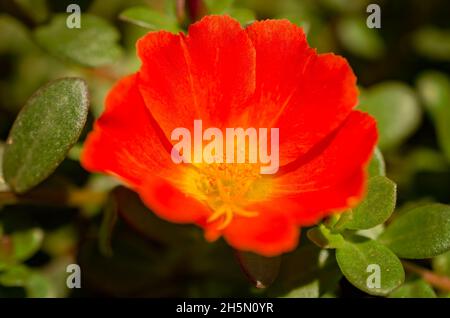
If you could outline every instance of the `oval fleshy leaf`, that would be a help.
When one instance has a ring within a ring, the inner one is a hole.
[[[1,167],[2,167],[3,163],[3,157],[4,149],[5,145],[4,144],[0,142],[0,191],[8,191],[9,189],[8,185],[6,183],[3,175],[3,171]]]
[[[430,204],[428,205],[421,205],[406,212],[396,218],[379,237],[379,242],[387,246],[397,255],[402,258],[415,259],[421,259],[434,257],[450,250],[450,206],[441,204]]]
[[[350,52],[356,56],[368,59],[377,59],[384,55],[385,51],[385,46],[383,41],[375,29],[368,28],[364,20],[359,18],[342,18],[337,25],[337,34],[343,46]]]
[[[182,31],[178,26],[177,20],[175,16],[165,15],[157,11],[153,10],[148,7],[142,6],[135,6],[127,9],[120,14],[120,19],[148,29],[155,30],[164,30],[176,33]]]
[[[439,72],[430,71],[424,73],[418,78],[417,83],[418,90],[426,109],[431,116],[434,122],[438,141],[441,148],[449,161],[450,161],[450,125],[448,124],[450,120],[450,78],[444,74]]]
[[[412,39],[413,45],[417,53],[423,56],[432,60],[443,61],[450,61],[450,29],[441,29],[433,27],[423,27],[414,33]]]
[[[360,204],[352,210],[352,217],[345,225],[346,228],[355,230],[364,229],[369,229],[385,222],[391,215],[395,209],[396,201],[396,184],[384,176],[378,176],[370,179],[368,184],[368,188],[366,196]]]
[[[54,81],[41,88],[29,99],[17,118],[10,132],[4,152],[3,163],[3,172],[5,180],[13,190],[19,193],[24,193],[40,183],[49,176],[64,159],[66,154],[79,138],[87,118],[89,104],[87,86],[83,80],[75,78],[67,78]]]
[[[386,174],[385,163],[384,158],[381,152],[378,147],[376,147],[368,168],[369,175],[370,177],[381,176],[385,176]]]
[[[444,275],[450,277],[450,251],[435,257],[432,260],[432,267],[435,272],[441,275]]]
[[[369,113],[376,119],[379,133],[379,140],[378,144],[381,150],[388,149],[396,146],[402,142],[407,138],[418,128],[421,118],[421,111],[414,91],[408,86],[400,82],[385,82],[372,87],[368,90],[362,92],[359,109]]]
[[[336,257],[338,264],[346,278],[357,288],[369,294],[383,296],[387,295],[403,283],[405,277],[404,270],[400,261],[395,254],[391,252],[388,248],[375,241],[357,237],[354,242],[347,241],[344,245],[336,250]]]
[[[49,25],[39,27],[34,33],[36,40],[41,46],[54,56],[67,61],[90,67],[97,67],[112,63],[120,57],[121,53],[121,49],[118,44],[119,36],[119,32],[105,20],[96,16],[85,14],[81,16],[81,23],[80,28],[68,28],[66,24],[67,22],[67,16],[63,14],[54,16]]]
[[[388,298],[436,298],[436,295],[432,287],[422,280],[420,279],[415,281],[406,283],[401,286],[390,294]]]
[[[21,232],[14,233],[11,237],[12,241],[12,244],[14,248],[14,260],[18,262],[25,261],[36,253],[40,249],[44,236],[44,232],[38,228],[34,228],[29,230]]]

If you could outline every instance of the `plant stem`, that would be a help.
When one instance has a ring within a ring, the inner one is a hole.
[[[416,274],[420,276],[425,281],[434,287],[441,290],[446,292],[450,292],[450,278],[446,276],[439,275],[427,269],[421,267],[413,263],[405,261],[402,261],[404,268],[408,271]]]
[[[176,13],[178,24],[181,25],[184,23],[186,16],[185,8],[186,6],[185,0],[177,0],[176,5]]]
[[[119,77],[112,69],[103,67],[104,68],[97,68],[93,69],[85,68],[82,70],[88,75],[93,76],[100,79],[112,82],[115,82],[120,79],[120,75]]]

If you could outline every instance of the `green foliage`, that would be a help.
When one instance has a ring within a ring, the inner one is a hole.
[[[386,82],[373,86],[368,90],[362,92],[359,109],[365,111],[374,116],[377,121],[379,133],[379,146],[381,150],[390,149],[401,143],[411,135],[419,127],[421,116],[421,112],[414,91],[405,84],[398,82]]]
[[[66,154],[79,137],[86,121],[89,103],[86,84],[83,80],[74,78],[67,78],[50,83],[39,90],[30,98],[17,118],[9,135],[4,152],[3,163],[3,169],[5,180],[16,192],[23,193],[31,189],[49,176],[63,160]],[[63,123],[56,126],[55,123]]]
[[[227,14],[236,19],[242,24],[245,25],[255,20],[256,16],[252,10],[245,8],[239,8],[232,5],[236,2],[233,0],[205,0],[205,4],[210,14]]]
[[[115,62],[121,56],[121,49],[118,45],[118,41],[120,36],[117,30],[106,21],[96,16],[85,14],[81,16],[81,28],[67,28],[67,15],[56,15],[48,25],[40,27],[36,29],[34,35],[37,42],[52,55],[67,61],[91,67],[96,67],[101,66]]]
[[[20,262],[25,260],[29,258],[37,252],[40,248],[43,239],[44,233],[39,229],[32,229],[27,231],[14,233],[11,237],[12,246],[14,247],[12,257],[15,261]]]
[[[35,22],[41,23],[47,19],[49,15],[49,10],[47,5],[46,0],[14,0],[16,4],[18,4],[23,11]]]
[[[334,233],[328,228],[323,224],[322,224],[317,227],[311,228],[307,233],[308,238],[318,246],[322,248],[327,248],[334,249],[343,246],[345,242],[343,236],[337,233]]]
[[[425,107],[428,112],[434,121],[437,136],[439,144],[447,158],[450,162],[450,125],[447,124],[450,122],[450,81],[449,77],[442,73],[431,71],[421,74],[417,80],[417,86]]]
[[[357,56],[371,60],[381,58],[385,53],[385,48],[382,40],[377,33],[376,29],[369,29],[366,24],[366,21],[358,17],[354,18],[344,18],[340,20],[337,26],[337,32],[340,42],[348,51]]]
[[[221,14],[226,12],[231,9],[233,4],[234,4],[235,0],[205,0],[205,4],[211,14]]]
[[[11,235],[7,236],[5,240],[1,243],[0,248],[0,270],[7,268],[15,264],[19,264],[24,261],[28,259],[36,253],[40,249],[44,236],[43,230],[37,228],[33,228],[25,231],[16,232]]]
[[[447,30],[440,29],[433,27],[428,26],[421,29],[414,33],[413,38],[413,43],[414,47],[419,54],[430,59],[437,60],[450,61],[450,30],[446,29]]]
[[[383,296],[387,295],[393,290],[403,283],[405,275],[401,262],[389,249],[377,242],[372,240],[355,238],[355,241],[348,241],[341,247],[337,249],[336,254],[337,261],[344,275],[353,285],[369,294]],[[380,286],[370,285],[370,271],[371,265],[379,266],[381,278]]]
[[[24,266],[18,265],[20,266],[13,267],[6,271],[0,274],[0,284],[7,287],[23,287],[26,291],[28,297],[33,298],[41,298],[50,296],[50,291],[51,287],[49,281],[42,275]]]
[[[2,31],[0,34],[0,53],[4,54],[8,52],[12,53],[21,54],[25,51],[31,48],[33,44],[29,38],[28,31],[24,25],[17,20],[10,16],[1,13],[0,18],[0,28]]]
[[[369,181],[367,193],[365,199],[356,207],[351,210],[351,219],[343,225],[349,229],[369,229],[388,220],[395,208],[396,198],[396,185],[392,181],[385,177],[381,176],[377,176],[370,179]]]
[[[370,0],[354,0],[350,2],[345,0],[319,0],[319,1],[325,8],[336,11],[341,12],[363,12],[367,6],[370,2]]]
[[[3,174],[3,170],[1,168],[3,164],[3,158],[4,148],[4,144],[2,143],[0,143],[0,191],[7,191],[9,188],[5,181]]]
[[[395,218],[393,222],[389,225],[379,238],[380,242],[388,247],[401,258],[417,259],[430,258],[438,255],[450,250],[450,206],[439,204],[432,204],[428,205],[423,205],[412,209]]]
[[[270,296],[277,297],[346,297],[354,295],[355,288],[369,295],[398,298],[434,298],[448,295],[447,279],[450,275],[450,210],[448,194],[450,190],[450,84],[447,65],[450,56],[448,29],[440,29],[445,20],[423,26],[419,4],[409,3],[404,9],[414,23],[395,18],[391,7],[382,3],[382,29],[369,29],[366,24],[368,0],[294,0],[272,1],[248,0],[203,0],[204,7],[199,14],[226,14],[236,18],[244,27],[256,19],[285,18],[305,29],[310,46],[321,52],[335,52],[347,58],[362,88],[358,109],[369,113],[377,120],[379,141],[367,168],[367,187],[363,199],[353,208],[331,214],[314,226],[302,228],[299,246],[293,252],[269,259],[252,253],[232,250],[221,238],[213,243],[205,242],[202,231],[191,225],[172,224],[161,219],[144,205],[136,193],[122,186],[119,180],[101,175],[88,174],[79,164],[84,138],[92,126],[86,117],[98,118],[103,111],[105,95],[118,79],[137,70],[140,64],[135,51],[135,41],[149,31],[186,32],[191,19],[189,9],[176,6],[177,1],[131,0],[98,0],[82,2],[81,28],[68,29],[66,22],[70,15],[58,0],[14,0],[0,16],[0,171],[0,296],[43,297],[91,296],[164,297]],[[66,287],[67,264],[79,263],[82,269],[83,289],[74,293]],[[438,12],[442,8],[430,2],[429,9]],[[380,287],[376,286],[377,265],[380,270]],[[398,258],[431,260],[402,262]],[[422,119],[422,108],[428,117]],[[355,287],[349,288],[344,279]]]
[[[390,298],[436,298],[436,295],[432,287],[422,280],[418,278],[417,280],[410,282],[404,284],[389,295]]]
[[[382,154],[378,147],[377,147],[374,152],[373,156],[369,164],[368,169],[369,175],[370,177],[379,176],[385,176],[386,174],[385,162]]]
[[[254,12],[250,10],[243,8],[233,8],[227,12],[232,17],[239,21],[244,26],[256,20],[256,16]]]
[[[151,30],[164,30],[175,33],[182,31],[178,26],[178,22],[175,16],[167,15],[143,6],[138,6],[136,7],[132,7],[127,9],[120,14],[120,18],[123,20],[137,25]]]
[[[442,275],[450,277],[450,251],[435,257],[432,260],[432,266],[435,272],[441,275]]]
[[[336,262],[334,251],[321,249],[305,241],[295,252],[282,256],[281,264],[279,274],[275,282],[268,290],[270,296],[290,298],[315,298],[322,297],[327,294],[334,292],[336,284],[341,280],[342,274]]]

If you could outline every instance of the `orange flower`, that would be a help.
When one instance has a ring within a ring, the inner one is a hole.
[[[293,250],[297,245],[300,227],[313,225],[332,212],[341,211],[355,205],[362,197],[366,181],[365,167],[371,156],[377,137],[376,125],[371,117],[354,109],[357,103],[356,78],[346,60],[333,54],[318,54],[308,46],[302,29],[286,20],[268,20],[254,23],[245,29],[235,20],[226,16],[209,16],[190,26],[188,35],[163,32],[151,32],[138,41],[137,48],[143,65],[138,73],[122,79],[112,90],[106,100],[106,110],[96,123],[86,142],[81,162],[87,170],[116,175],[139,193],[146,205],[162,218],[176,223],[193,223],[203,228],[207,239],[214,240],[221,236],[234,248],[271,256]],[[193,121],[202,119],[204,127],[262,127],[279,129],[280,170],[275,175],[260,175],[258,163],[175,164],[171,158],[171,132],[180,126],[193,130]]]

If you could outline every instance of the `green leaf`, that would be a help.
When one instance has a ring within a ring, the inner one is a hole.
[[[380,242],[388,247],[401,258],[418,259],[430,258],[442,254],[450,249],[450,206],[441,204],[430,204],[420,206],[412,209],[395,218],[391,224],[386,229],[379,238]]]
[[[400,82],[385,82],[372,87],[368,90],[362,92],[359,109],[373,115],[377,121],[379,133],[379,146],[381,150],[393,148],[401,143],[413,133],[418,128],[421,118],[421,111],[416,96],[411,88]]]
[[[0,271],[10,268],[13,264],[18,264],[32,257],[41,247],[44,236],[44,233],[41,229],[35,228],[24,231],[17,232],[10,235],[0,235]]]
[[[21,262],[26,260],[33,256],[40,248],[44,237],[44,232],[38,228],[34,228],[26,231],[17,232],[11,235],[11,238],[14,251],[13,254],[13,259],[17,262]]]
[[[29,277],[30,273],[29,269],[22,265],[18,265],[20,266],[15,266],[0,274],[0,285],[6,286],[9,287],[23,287],[26,283]]]
[[[234,0],[205,0],[206,7],[208,8],[208,12],[211,14],[222,14],[228,11],[232,6],[234,2]]]
[[[449,161],[450,161],[450,125],[448,125],[450,118],[450,79],[444,74],[439,72],[429,71],[420,75],[417,81],[417,87],[426,109],[434,121],[438,140],[440,146]]]
[[[309,230],[308,229],[307,235],[308,239],[318,246],[322,248],[332,249],[340,247],[345,243],[344,239],[341,234],[334,233],[328,228],[324,224],[320,224],[320,225]]]
[[[68,225],[56,229],[51,231],[46,231],[44,240],[42,246],[42,250],[49,255],[55,258],[62,256],[70,255],[74,250],[76,250],[79,239],[77,234],[77,230],[74,225]]]
[[[275,280],[278,274],[280,266],[281,257],[272,257],[270,258],[261,256],[253,253],[240,251],[235,251],[240,264],[247,277],[254,283],[257,288],[266,288],[272,284]]]
[[[46,0],[14,0],[15,3],[19,5],[24,12],[35,21],[35,22],[40,23],[46,20],[49,14],[49,11],[47,5]]]
[[[50,283],[47,278],[40,274],[22,265],[18,265],[20,266],[15,266],[0,274],[0,284],[4,286],[11,287],[21,287],[25,288],[28,297],[33,298],[39,298],[48,297],[51,288]]]
[[[450,61],[450,29],[439,29],[431,26],[429,27],[425,27],[414,33],[413,38],[413,45],[416,50],[416,52],[425,57],[429,58],[433,60],[446,61]]]
[[[379,176],[384,176],[386,175],[385,162],[382,154],[378,147],[376,147],[368,168],[369,175],[370,177]]]
[[[450,251],[449,251],[445,253],[437,256],[432,259],[432,265],[433,269],[436,273],[450,277]]]
[[[329,292],[333,293],[338,287],[338,283],[342,276],[341,272],[337,264],[333,250],[322,249],[306,241],[297,249],[293,252],[282,256],[279,276],[269,290],[269,297],[278,297],[297,298],[301,297],[312,298],[320,297]]]
[[[28,279],[26,283],[25,288],[27,293],[27,297],[32,298],[39,298],[50,297],[52,287],[50,282],[48,278],[41,274],[36,272],[33,272]]]
[[[20,54],[27,53],[33,49],[33,44],[29,35],[27,28],[20,22],[14,18],[8,15],[4,14],[0,14],[0,53],[7,53]]]
[[[353,18],[343,18],[338,22],[337,29],[337,34],[342,45],[350,52],[356,56],[368,59],[377,59],[383,56],[385,52],[385,46],[382,39],[378,34],[376,29],[371,29],[367,27],[365,18],[359,17]]]
[[[119,39],[119,32],[105,20],[96,16],[85,14],[81,16],[81,28],[75,28],[71,29],[67,27],[66,22],[67,17],[64,13],[55,16],[48,25],[37,28],[34,34],[37,42],[52,55],[67,61],[90,67],[98,67],[115,62],[121,56],[121,49],[117,42]]]
[[[51,82],[37,91],[28,101],[18,116],[10,132],[4,154],[3,171],[5,179],[14,191],[21,193],[28,191],[48,177],[64,159],[66,154],[79,137],[87,119],[89,101],[86,84],[83,80],[75,78],[66,78]]]
[[[80,160],[83,148],[83,144],[81,143],[76,143],[69,151],[66,157],[74,161],[78,161],[79,162]]]
[[[153,30],[164,30],[175,33],[179,32],[182,30],[178,27],[178,23],[175,16],[165,15],[157,11],[153,10],[148,7],[142,6],[135,6],[127,9],[121,13],[119,17],[120,19],[134,24],[139,26]]]
[[[432,287],[422,280],[419,279],[412,282],[409,282],[404,284],[390,294],[388,298],[436,298],[436,295]]]
[[[1,168],[3,164],[3,157],[4,149],[5,145],[4,144],[0,142],[0,191],[8,191],[9,189],[8,185],[7,185],[3,175],[3,171]]]
[[[13,233],[14,234],[0,236],[0,271],[8,268],[15,264],[18,264],[29,259],[31,257],[40,249],[44,237],[44,233],[41,229],[35,228],[27,230]]]
[[[330,10],[336,11],[341,13],[350,12],[358,12],[356,13],[364,12],[366,7],[370,2],[370,0],[354,0],[350,1],[346,0],[319,0],[320,5]]]
[[[239,21],[242,25],[245,25],[255,20],[256,20],[256,16],[254,12],[251,10],[244,8],[233,8],[227,12],[232,17]]]
[[[336,250],[336,258],[339,266],[342,272],[349,282],[359,289],[369,294],[382,296],[386,295],[403,283],[405,276],[401,261],[389,249],[375,241],[364,238],[358,238],[353,242],[347,241],[346,244]],[[379,268],[379,282],[375,278]]]
[[[450,80],[446,74],[440,72],[434,71],[428,71],[421,73],[416,82],[416,85],[420,95],[425,107],[430,114],[435,117],[439,115],[439,110],[448,107],[450,100]]]
[[[375,227],[376,225],[384,223],[391,215],[395,209],[396,201],[396,184],[384,176],[378,176],[370,179],[369,180],[367,193],[363,201],[356,207],[352,209],[352,217],[345,225],[346,228],[355,230],[364,229],[369,229]]]
[[[246,25],[252,21],[256,20],[256,15],[251,9],[234,7],[233,8],[234,0],[204,0],[209,13],[212,14],[227,14],[239,21],[242,25]]]

